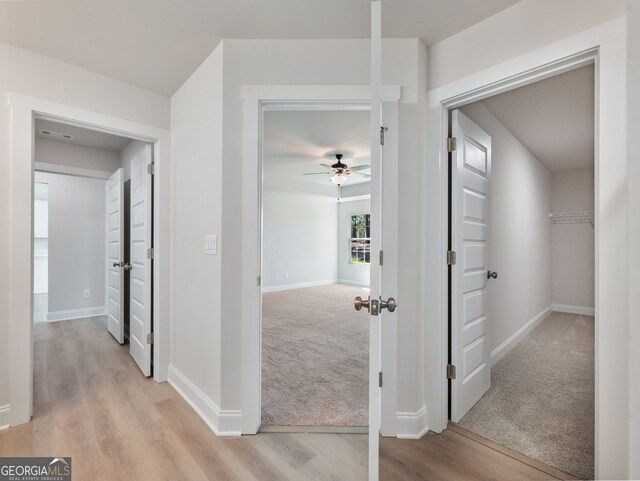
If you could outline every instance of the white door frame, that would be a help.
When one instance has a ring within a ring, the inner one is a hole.
[[[620,409],[620,399],[626,399],[627,294],[617,287],[627,279],[627,200],[620,201],[622,183],[626,185],[626,143],[624,139],[626,93],[626,31],[624,18],[620,18],[430,91],[428,95],[428,121],[427,144],[431,175],[427,175],[426,222],[437,220],[432,233],[427,234],[427,290],[425,300],[427,322],[425,326],[426,396],[428,408],[428,424],[433,431],[440,432],[448,427],[446,370],[448,337],[447,330],[447,268],[445,258],[448,237],[447,228],[447,155],[446,142],[449,110],[592,63],[595,67],[595,220],[596,260],[595,264],[596,420],[595,427],[596,449],[596,478],[624,479],[627,468],[626,429],[628,415],[625,409]]]
[[[33,264],[32,258],[33,238],[34,125],[36,117],[153,143],[156,167],[154,217],[154,291],[154,378],[158,383],[167,380],[169,357],[169,338],[170,226],[170,131],[57,103],[11,92],[8,97],[11,114],[11,146],[10,163],[11,167],[10,278],[10,381],[10,417],[12,426],[28,422],[33,414]]]
[[[272,108],[305,105],[371,105],[371,88],[367,85],[345,86],[341,85],[308,86],[278,85],[256,86],[243,86],[242,92],[243,106],[243,161],[242,165],[243,179],[243,230],[245,242],[243,242],[242,284],[243,288],[242,325],[242,434],[256,434],[261,423],[261,290],[257,281],[260,275],[261,259],[261,249],[262,129],[263,112],[266,107]],[[395,323],[386,327],[391,332],[383,333],[383,367],[385,374],[385,383],[391,388],[383,390],[383,406],[382,419],[393,419],[393,426],[389,426],[388,436],[395,427],[395,416],[397,392],[390,387],[395,385],[397,366]],[[397,111],[400,94],[400,86],[385,86],[383,90],[383,100],[391,105],[395,115],[390,115],[389,121],[396,125],[388,125],[390,131],[398,132]],[[393,148],[397,149],[397,142],[392,142]],[[397,170],[397,164],[388,168]]]

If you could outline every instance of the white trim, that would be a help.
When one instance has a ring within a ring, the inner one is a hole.
[[[426,434],[429,429],[427,423],[427,411],[425,405],[415,412],[397,412],[397,439],[420,439]]]
[[[371,198],[371,194],[363,194],[365,195],[360,195],[344,197],[340,197],[338,203],[345,203],[358,201],[363,200],[370,200]],[[358,185],[362,185],[360,184],[355,184]]]
[[[371,103],[371,85],[335,85],[313,86],[279,85],[248,85],[242,87],[243,110],[242,189],[242,230],[244,239],[255,239],[255,242],[242,242],[242,295],[244,300],[241,317],[242,347],[241,351],[242,413],[242,434],[257,434],[261,421],[261,368],[260,364],[261,350],[260,313],[261,291],[256,282],[261,269],[261,167],[260,162],[262,113],[265,108],[286,108],[291,106],[339,104],[343,108],[358,108]],[[387,435],[395,434],[395,412],[397,360],[397,346],[388,347],[397,340],[395,317],[389,314],[389,322],[384,325],[383,347],[389,354],[382,359],[390,388],[383,391],[383,410],[387,409],[389,413],[383,413],[383,427],[388,424]],[[401,89],[398,85],[382,88],[383,103],[392,114],[384,117],[390,132],[386,148],[395,152],[392,158],[397,158],[397,143],[394,139],[398,132],[397,104],[401,96]],[[389,177],[397,177],[397,161],[387,166]]]
[[[626,172],[621,159],[626,159],[626,142],[622,141],[618,122],[624,115],[626,105],[625,92],[626,17],[620,17],[541,48],[524,54],[428,92],[427,135],[427,170],[424,178],[426,194],[425,225],[435,225],[436,229],[427,232],[425,268],[427,273],[424,304],[426,319],[424,334],[426,380],[425,387],[430,428],[439,433],[447,427],[447,382],[445,372],[447,357],[447,267],[442,260],[447,244],[447,192],[446,145],[448,110],[590,63],[595,63],[595,132],[596,213],[595,308],[596,351],[595,362],[595,453],[595,478],[606,477],[622,478],[627,467],[622,461],[628,459],[628,436],[621,434],[626,422],[623,418],[626,411],[614,408],[623,388],[621,379],[626,368],[612,375],[612,366],[619,366],[619,355],[613,347],[623,338],[627,291],[616,288],[614,278],[625,278],[626,266],[619,253],[627,250],[623,233],[627,229],[626,204],[618,216],[600,216],[619,203],[616,187],[626,183]],[[602,314],[607,316],[607,326],[599,322]],[[613,439],[621,439],[621,444],[614,443]]]
[[[167,380],[169,362],[170,296],[170,199],[170,132],[159,128],[21,94],[9,93],[8,98],[11,116],[11,134],[10,159],[11,185],[10,266],[10,295],[9,338],[11,426],[29,422],[33,411],[33,281],[32,277],[33,255],[33,221],[34,123],[36,117],[152,143],[156,168],[154,186],[154,288],[155,292],[153,305],[154,319],[154,378],[158,383]]]
[[[506,340],[499,346],[490,353],[490,366],[492,367],[510,351],[528,334],[548,317],[554,309],[554,305],[550,305],[531,319]]]
[[[292,284],[262,287],[262,293],[266,293],[279,292],[293,290],[303,288],[321,286],[331,285],[339,283],[338,279],[330,279],[332,280],[315,281],[303,283]]]
[[[593,307],[575,306],[569,305],[553,304],[553,311],[556,312],[568,313],[586,316],[595,316],[595,308]]]
[[[194,410],[217,436],[240,436],[242,425],[242,412],[237,410],[230,410],[224,411],[219,408],[213,400],[212,400],[174,366],[169,366],[168,382]]]
[[[107,180],[114,173],[105,171],[83,168],[72,166],[63,165],[40,162],[34,162],[34,170],[39,172],[68,175],[80,177],[93,178]]]
[[[47,314],[47,322],[54,322],[68,320],[85,318],[97,316],[105,316],[106,310],[105,306],[99,306],[97,307],[82,308],[60,311],[49,311]]]
[[[369,288],[370,286],[368,282],[366,282],[355,281],[343,279],[339,279],[336,283],[356,287]]]
[[[6,404],[8,405],[0,406],[0,432],[9,428],[11,424],[10,419],[11,421],[10,410],[10,404]]]

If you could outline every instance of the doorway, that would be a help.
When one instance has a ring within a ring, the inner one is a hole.
[[[584,479],[594,478],[595,410],[595,275],[594,164],[595,86],[593,65],[587,65],[450,111],[450,155],[449,192],[449,354],[449,419],[465,429],[568,474]],[[554,142],[554,136],[562,136],[562,142]]]
[[[335,105],[330,107],[265,110],[263,120],[262,239],[261,319],[262,323],[262,431],[299,429],[330,432],[366,432],[368,424],[369,319],[353,308],[354,298],[368,296],[371,255],[370,220],[371,216],[370,113],[368,106]]]

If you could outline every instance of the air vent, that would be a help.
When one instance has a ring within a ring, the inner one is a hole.
[[[39,133],[44,136],[54,137],[59,139],[68,140],[73,140],[73,136],[69,134],[66,134],[43,129],[39,129]]]

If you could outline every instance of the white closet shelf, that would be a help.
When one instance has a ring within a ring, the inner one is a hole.
[[[549,217],[552,224],[571,224],[588,223],[594,226],[594,221],[595,215],[594,211],[572,211],[568,212],[557,212],[549,213]]]

